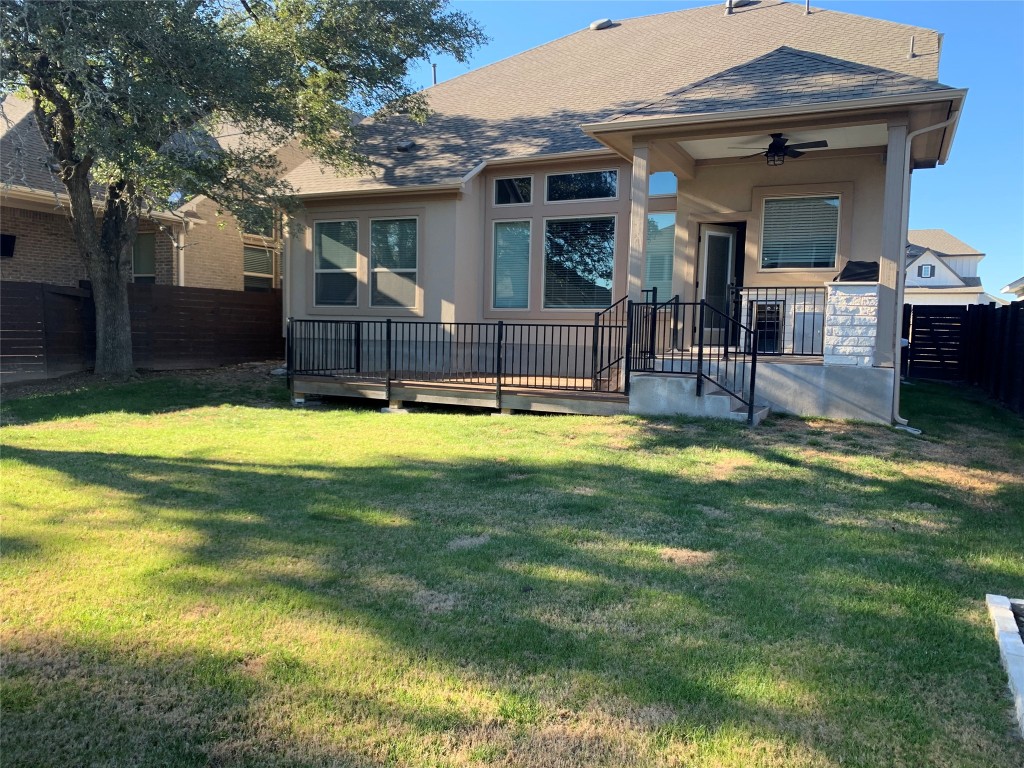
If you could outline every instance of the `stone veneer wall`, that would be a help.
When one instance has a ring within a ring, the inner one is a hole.
[[[824,365],[870,366],[874,365],[878,324],[879,288],[877,283],[827,283],[824,349]]]

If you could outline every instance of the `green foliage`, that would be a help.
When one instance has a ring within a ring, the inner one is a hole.
[[[406,80],[410,63],[443,52],[462,61],[483,38],[478,26],[463,13],[448,10],[444,0],[406,0],[389,4],[366,0],[133,0],[2,0],[0,18],[5,40],[0,95],[24,88],[30,93],[63,177],[80,167],[91,171],[92,179],[136,213],[204,193],[238,216],[248,228],[264,227],[273,207],[291,207],[290,189],[278,179],[275,149],[292,139],[334,168],[349,169],[362,165],[352,113],[387,116],[402,112],[422,120],[427,106]]]

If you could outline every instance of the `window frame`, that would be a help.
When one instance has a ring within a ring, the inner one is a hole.
[[[492,178],[491,189],[491,207],[503,210],[507,208],[522,207],[526,207],[534,205],[536,198],[533,193],[535,190],[535,178],[534,174],[515,174],[511,175],[496,176]],[[530,179],[531,198],[529,202],[519,203],[497,203],[497,183],[502,180],[515,179],[521,179],[526,178]]]
[[[933,264],[922,264],[918,266],[918,277],[922,279],[929,279],[935,277],[935,268]],[[924,274],[924,272],[927,268],[928,274]]]
[[[547,172],[544,176],[544,205],[552,205],[577,204],[591,202],[611,202],[620,200],[620,187],[619,168],[615,167],[597,168],[579,170],[568,170]],[[610,197],[580,198],[568,200],[550,200],[548,196],[549,188],[548,180],[553,176],[574,175],[592,173],[609,173],[614,173],[616,178],[615,187],[615,195]]]
[[[758,230],[759,234],[757,258],[757,273],[773,274],[786,273],[829,273],[841,268],[840,264],[844,234],[844,195],[841,191],[824,192],[807,192],[779,193],[766,193],[760,196],[760,218]],[[833,198],[837,200],[837,211],[835,245],[835,249],[832,266],[822,267],[765,267],[764,262],[764,245],[765,213],[767,202],[771,200],[789,200],[804,198]]]
[[[498,312],[529,312],[531,307],[532,292],[531,288],[533,269],[533,237],[534,233],[533,218],[492,219],[491,225],[490,274],[490,310]],[[496,249],[497,241],[497,225],[502,223],[525,223],[529,226],[527,260],[526,305],[521,307],[496,307],[496,301],[497,253]]]
[[[540,291],[541,295],[540,308],[542,312],[565,313],[585,312],[590,313],[602,311],[608,307],[548,307],[545,302],[547,266],[546,239],[547,225],[549,221],[593,219],[611,219],[613,223],[612,244],[612,269],[609,303],[609,307],[614,302],[615,288],[617,273],[619,225],[618,227],[618,213],[597,213],[589,214],[550,216],[542,216],[541,245],[542,261]]]
[[[261,292],[274,290],[274,285],[277,272],[277,251],[274,247],[259,246],[247,243],[243,243],[243,290],[253,292]],[[246,271],[244,266],[245,254],[245,249],[269,250],[271,263],[271,273],[262,273]],[[267,289],[250,289],[246,288],[244,282],[246,277],[269,278],[271,283]]]
[[[421,286],[418,278],[421,252],[421,231],[419,215],[391,215],[389,216],[373,216],[368,219],[368,233],[367,255],[368,269],[367,278],[368,304],[370,308],[390,310],[416,310],[420,308],[421,300],[420,296]],[[373,247],[373,225],[375,221],[397,221],[399,220],[411,220],[416,222],[416,247],[415,251],[416,263],[416,269],[398,269],[376,268],[374,264]],[[378,272],[388,272],[399,274],[411,272],[415,274],[413,304],[404,306],[375,304],[373,300],[374,288],[374,275]]]
[[[312,297],[314,308],[327,309],[350,308],[359,306],[359,263],[360,257],[359,240],[360,230],[358,218],[339,218],[337,219],[317,219],[312,222],[312,264],[313,268]],[[356,226],[355,266],[351,268],[335,269],[322,269],[318,267],[318,261],[316,249],[316,229],[319,224],[346,223],[353,222]],[[355,275],[355,298],[352,304],[321,304],[317,302],[317,275],[321,273],[335,274],[342,273],[351,273]]]

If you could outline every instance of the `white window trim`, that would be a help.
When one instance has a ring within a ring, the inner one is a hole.
[[[535,178],[533,174],[516,174],[493,177],[491,187],[491,207],[501,209],[532,206],[536,200],[535,191]],[[510,179],[520,179],[523,178],[530,178],[531,199],[530,202],[522,203],[514,203],[498,204],[497,199],[496,187],[498,181]]]
[[[614,295],[616,279],[616,268],[618,252],[617,241],[619,236],[618,219],[617,214],[588,214],[586,215],[575,215],[542,217],[541,282],[541,295],[540,308],[541,312],[561,313],[572,312],[585,312],[591,314],[596,311],[601,311],[607,307],[546,307],[544,298],[546,282],[546,270],[547,266],[546,251],[543,240],[546,240],[546,228],[549,221],[611,218],[613,222],[613,241],[612,262],[613,270],[611,280],[611,293],[609,307],[614,301]]]
[[[510,218],[508,219],[492,219],[491,236],[490,293],[491,297],[490,310],[498,312],[525,312],[530,310],[532,296],[531,285],[531,278],[533,270],[533,245],[532,241],[533,233],[533,218]],[[525,307],[496,307],[495,285],[496,271],[496,226],[500,223],[526,223],[529,227],[528,250],[527,285],[527,301]]]
[[[369,294],[368,302],[371,308],[397,309],[418,309],[420,302],[419,294],[420,286],[418,277],[420,261],[420,252],[421,232],[419,216],[378,216],[369,218],[368,231],[369,240],[368,245],[369,256],[368,263],[369,268],[367,286]],[[395,221],[398,220],[411,220],[416,222],[416,269],[398,269],[376,268],[373,261],[372,230],[374,221]],[[416,275],[414,304],[408,306],[382,305],[373,303],[373,275],[378,272],[388,272],[396,274],[412,273]]]
[[[760,230],[757,259],[758,273],[773,274],[798,273],[828,273],[835,272],[839,264],[840,249],[843,233],[843,194],[839,192],[810,192],[806,193],[782,194],[765,195],[761,200],[760,220],[759,225]],[[769,200],[790,199],[796,198],[836,198],[838,202],[835,252],[833,258],[833,267],[800,267],[766,268],[763,263],[765,212],[765,205]]]
[[[313,276],[313,307],[331,309],[359,307],[359,220],[351,218],[346,219],[318,219],[313,221],[312,232],[313,241],[312,254]],[[352,268],[330,269],[322,269],[318,267],[316,248],[316,227],[321,224],[340,223],[346,223],[354,222],[356,226],[356,266]],[[323,273],[353,273],[356,277],[356,297],[354,302],[350,304],[319,304],[315,301],[317,296],[316,285],[316,275]]]
[[[923,264],[919,265],[918,272],[918,277],[922,279],[928,279],[933,278],[935,274],[935,270],[934,265],[930,264]],[[923,274],[925,270],[927,270],[927,274]]]
[[[575,204],[587,202],[602,202],[615,201],[619,200],[620,180],[619,168],[613,167],[601,168],[578,170],[568,170],[546,173],[544,177],[544,201],[545,205],[552,205]],[[616,195],[609,197],[585,198],[552,201],[548,199],[548,180],[551,176],[568,175],[590,173],[604,173],[613,171],[616,175],[615,191]],[[581,218],[579,217],[569,217],[572,218]]]

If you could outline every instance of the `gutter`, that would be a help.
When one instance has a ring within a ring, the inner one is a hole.
[[[32,203],[53,204],[53,208],[70,208],[70,198],[66,193],[52,192],[26,187],[12,185],[0,188],[0,199],[9,199]],[[170,212],[161,211],[147,213],[144,218],[167,224],[182,224],[182,218]],[[96,211],[102,214],[104,208],[103,204],[93,198],[93,206]],[[188,219],[197,223],[206,223],[199,219]]]
[[[909,223],[911,145],[915,138],[926,133],[951,126],[955,129],[962,109],[962,99],[960,106],[944,121],[912,131],[906,136],[904,177],[901,214],[903,241],[906,242]],[[893,392],[891,415],[892,421],[900,427],[907,427],[908,420],[900,416],[900,399],[899,370],[901,366],[902,344],[902,333],[895,333],[894,340],[895,381]],[[902,318],[905,295],[906,261],[905,243],[902,247],[903,256],[899,260],[897,271],[894,317]]]

